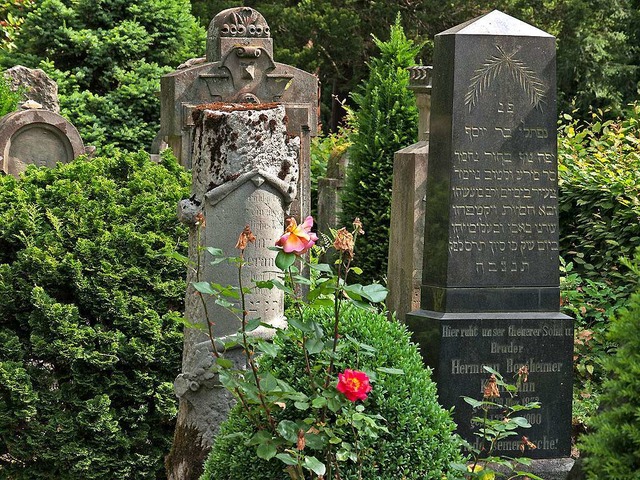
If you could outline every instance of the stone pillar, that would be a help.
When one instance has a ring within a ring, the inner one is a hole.
[[[207,318],[214,323],[214,333],[219,344],[239,330],[240,324],[236,316],[207,297],[204,305],[190,283],[198,281],[214,282],[223,285],[238,285],[237,267],[226,262],[211,264],[212,257],[206,252],[201,252],[201,247],[221,248],[226,256],[236,256],[235,243],[247,224],[258,239],[245,250],[244,287],[250,287],[253,281],[270,279],[275,268],[275,252],[269,249],[284,231],[284,218],[296,194],[300,140],[287,136],[284,106],[274,104],[221,104],[201,105],[194,110],[193,166],[192,197],[181,203],[179,213],[182,219],[191,225],[189,244],[189,258],[199,269],[189,269],[185,313],[187,321],[202,328],[185,328],[182,372],[175,381],[175,389],[180,401],[174,444],[166,462],[169,479],[197,479],[220,423],[225,417],[234,400],[217,381],[217,377],[211,370],[214,360],[210,340],[206,332]],[[246,296],[247,309],[253,318],[260,317],[263,322],[279,326],[285,326],[283,296],[281,290],[255,290]],[[237,349],[225,352],[224,356],[239,364],[243,358],[242,352]],[[251,333],[268,338],[274,331],[270,329],[260,328]],[[205,227],[193,226],[199,214],[204,219]]]
[[[419,112],[419,142],[395,153],[394,160],[391,208],[390,234],[387,275],[389,292],[387,299],[387,306],[391,314],[395,313],[398,320],[404,322],[406,314],[420,307],[420,289],[422,274],[426,184],[426,178],[428,159],[431,94],[431,66],[417,66],[409,69],[410,77],[409,88],[415,93]]]
[[[433,91],[427,193],[421,309],[408,314],[406,320],[427,364],[433,367],[442,405],[453,408],[459,433],[471,443],[477,442],[470,407],[460,397],[481,398],[488,375],[483,366],[490,366],[512,382],[520,367],[527,366],[530,373],[519,397],[522,401],[541,401],[541,409],[528,412],[532,428],[521,431],[538,449],[526,451],[526,456],[538,459],[569,457],[571,445],[573,319],[560,313],[557,189],[555,37],[498,11],[494,11],[435,36]],[[500,444],[498,454],[518,455],[519,436]],[[500,416],[499,407],[490,414]]]

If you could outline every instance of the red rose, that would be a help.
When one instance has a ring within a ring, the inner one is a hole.
[[[338,374],[338,379],[337,390],[345,395],[348,400],[354,402],[358,400],[366,400],[368,394],[372,388],[369,382],[369,377],[363,372],[349,369],[345,369],[344,373]]]

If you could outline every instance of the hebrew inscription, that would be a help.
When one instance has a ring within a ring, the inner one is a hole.
[[[470,82],[461,101],[464,107],[454,110],[453,135],[450,182],[450,209],[448,246],[449,264],[459,271],[468,271],[463,281],[466,286],[546,285],[548,273],[541,265],[555,265],[554,257],[558,256],[557,221],[557,157],[554,143],[555,127],[544,107],[548,104],[546,84],[536,70],[526,62],[519,48],[494,45],[496,52],[478,66],[469,67]]]

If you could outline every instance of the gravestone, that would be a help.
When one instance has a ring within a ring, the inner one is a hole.
[[[20,65],[18,65],[4,71],[4,76],[9,81],[11,91],[22,91],[22,98],[19,107],[26,102],[30,101],[38,103],[41,108],[57,113],[60,112],[58,97],[58,87],[56,82],[52,79],[41,69],[33,69]]]
[[[419,111],[418,142],[395,153],[394,157],[387,278],[389,291],[386,304],[390,314],[395,313],[397,321],[404,322],[407,313],[420,308],[420,295],[424,241],[423,233],[424,229],[426,185],[430,124],[430,115],[432,70],[432,66],[417,66],[409,68],[409,87],[416,95],[416,101]]]
[[[193,123],[191,114],[196,105],[213,102],[259,103],[279,102],[284,105],[288,119],[287,130],[290,135],[299,137],[301,144],[299,164],[298,197],[292,206],[292,214],[298,218],[304,218],[310,213],[310,137],[317,135],[318,111],[318,81],[316,76],[291,66],[275,62],[273,58],[273,42],[267,22],[260,13],[250,7],[237,7],[221,11],[210,23],[207,36],[206,59],[187,62],[183,68],[161,77],[161,127],[160,136],[164,138],[179,160],[187,168],[192,167],[190,158]]]
[[[51,111],[38,108],[19,111],[8,114],[0,119],[0,163],[2,170],[6,173],[17,177],[26,170],[27,165],[32,164],[39,166],[54,167],[58,162],[66,163],[78,156],[85,153],[85,148],[77,129],[63,117]]]
[[[339,220],[341,212],[341,192],[344,186],[346,171],[348,167],[349,156],[347,148],[338,148],[330,153],[327,167],[326,176],[318,178],[318,202],[317,209],[318,213],[317,224],[319,232],[328,232],[332,229],[340,229]]]
[[[460,435],[477,445],[471,409],[460,396],[480,398],[489,375],[482,366],[497,369],[512,384],[521,366],[528,366],[528,382],[524,382],[519,401],[541,401],[542,407],[524,414],[533,427],[522,431],[537,448],[526,452],[526,456],[538,459],[569,457],[571,445],[573,319],[560,313],[557,191],[555,37],[498,11],[494,11],[435,36],[433,88],[427,188],[421,309],[407,315],[407,322],[427,364],[433,366],[442,405],[453,408]],[[520,437],[512,437],[496,446],[501,454],[517,455],[522,442]],[[500,418],[502,409],[493,409],[490,415]],[[498,400],[504,404],[511,402],[504,393]]]
[[[239,286],[237,265],[225,262],[212,264],[213,258],[201,248],[208,247],[221,248],[226,256],[237,256],[240,252],[234,247],[241,232],[248,224],[257,240],[247,247],[244,255],[243,286],[251,287],[254,281],[271,279],[276,270],[275,261],[276,252],[269,249],[284,232],[284,218],[297,193],[299,138],[287,135],[285,106],[274,104],[238,104],[218,103],[200,106],[192,111],[194,127],[192,178],[192,197],[179,204],[179,218],[190,226],[189,259],[198,269],[190,268],[187,276],[188,288],[185,304],[185,316],[189,322],[203,328],[185,328],[182,372],[175,381],[175,389],[180,401],[174,445],[167,461],[169,479],[197,479],[215,434],[234,402],[233,397],[220,385],[217,376],[210,370],[214,363],[213,349],[207,331],[207,321],[213,322],[213,332],[219,345],[240,329],[240,322],[237,316],[217,304],[211,296],[202,297],[193,289],[192,282],[203,281]],[[285,326],[283,293],[279,290],[257,289],[246,295],[246,308],[251,318],[261,317],[262,322],[279,327]],[[241,349],[224,352],[225,357],[242,367],[244,356]],[[275,330],[261,327],[250,333],[268,339]]]

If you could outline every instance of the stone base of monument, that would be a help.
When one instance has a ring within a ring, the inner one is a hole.
[[[546,480],[567,480],[571,479],[570,473],[575,463],[575,460],[571,458],[552,458],[546,459],[532,460],[531,466],[522,468],[522,470],[535,475]],[[503,473],[508,476],[509,472],[505,469],[499,466],[493,466],[492,464],[491,468],[498,472]]]
[[[521,367],[527,366],[528,380],[522,384],[517,397],[512,398],[502,389],[500,398],[490,400],[502,406],[490,410],[490,417],[501,419],[507,406],[540,401],[541,408],[518,413],[529,421],[531,428],[521,428],[518,436],[508,437],[497,444],[497,454],[519,456],[523,435],[538,448],[526,450],[525,456],[538,459],[569,457],[571,445],[573,324],[571,317],[555,312],[471,313],[447,313],[424,310],[417,310],[407,315],[406,322],[412,332],[412,339],[419,345],[425,363],[433,369],[438,388],[440,403],[447,408],[454,407],[454,419],[458,426],[457,432],[470,443],[480,446],[480,439],[476,434],[480,426],[472,424],[473,410],[463,399],[463,395],[481,401],[485,385],[490,375],[483,367],[487,366],[499,372],[507,383],[515,383]]]

